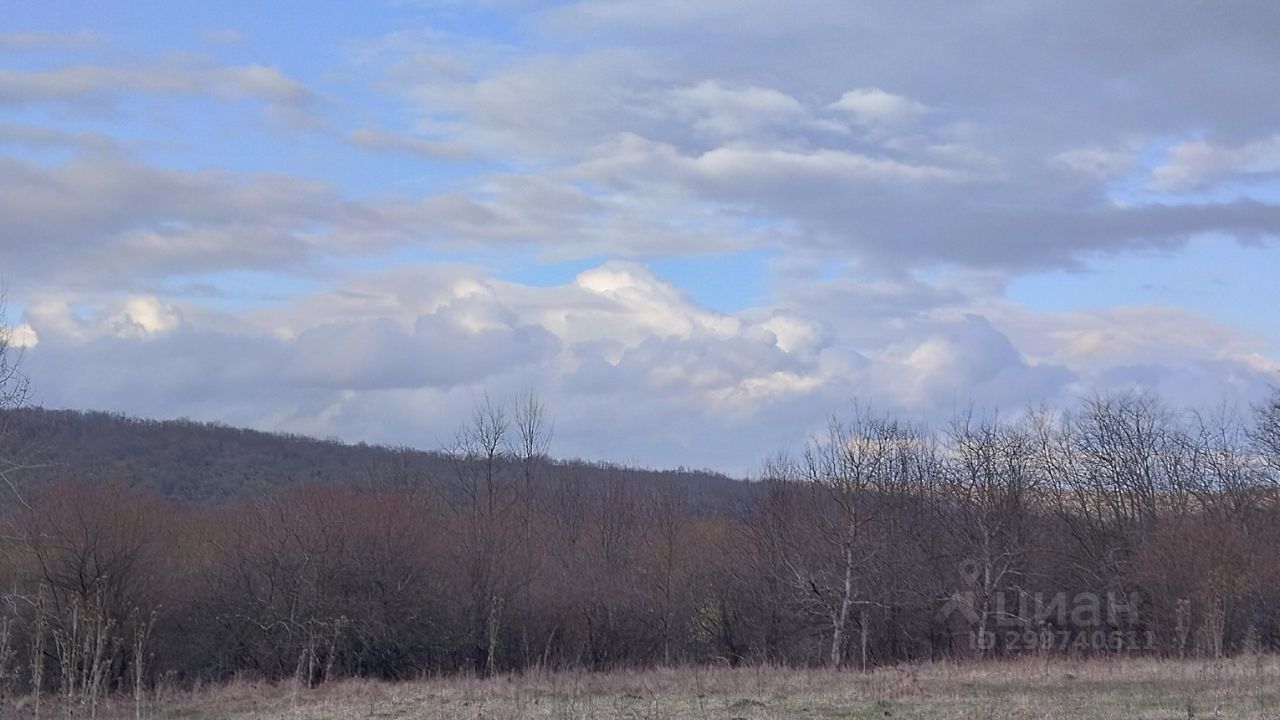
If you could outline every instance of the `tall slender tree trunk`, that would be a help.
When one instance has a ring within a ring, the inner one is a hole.
[[[500,615],[502,611],[502,598],[495,594],[491,599],[487,627],[487,631],[486,676],[493,676],[496,671],[496,664],[498,645],[498,637],[500,625]]]
[[[861,651],[861,671],[865,673],[868,667],[868,639],[867,612],[865,605],[860,608],[860,629]]]
[[[844,551],[844,559],[845,563],[843,589],[839,611],[834,619],[831,652],[831,663],[833,667],[838,668],[842,665],[845,633],[849,614],[853,601],[853,580],[854,558],[852,546],[847,546]]]

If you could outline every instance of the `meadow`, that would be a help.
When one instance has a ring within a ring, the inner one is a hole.
[[[238,682],[158,694],[146,700],[140,715],[153,718],[335,720],[353,718],[469,720],[779,720],[797,718],[821,720],[887,718],[954,720],[976,718],[1108,720],[1160,720],[1178,718],[1280,719],[1280,660],[1269,655],[1219,660],[1168,660],[1141,658],[1090,660],[1040,659],[894,666],[867,672],[769,667],[672,668],[630,672],[531,672],[482,678],[457,677],[390,683],[363,680],[335,681],[311,690],[292,683]],[[99,708],[98,717],[136,717],[137,707],[121,698]]]

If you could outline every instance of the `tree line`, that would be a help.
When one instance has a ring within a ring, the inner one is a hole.
[[[22,498],[6,517],[0,572],[0,684],[7,691],[77,696],[247,675],[315,684],[340,675],[406,679],[426,673],[492,673],[543,668],[610,668],[686,663],[769,663],[866,667],[896,662],[1037,652],[1208,655],[1273,650],[1280,646],[1280,395],[1243,417],[1175,412],[1149,394],[1120,394],[1089,398],[1067,412],[1039,408],[1009,420],[967,414],[938,431],[858,408],[794,451],[770,458],[738,503],[710,513],[674,481],[641,484],[580,464],[549,464],[550,421],[537,398],[481,403],[447,450],[448,469],[435,477],[390,476],[380,483],[304,485],[215,505],[183,503],[113,483],[58,481]],[[1041,645],[1026,639],[1066,632],[1072,642]]]

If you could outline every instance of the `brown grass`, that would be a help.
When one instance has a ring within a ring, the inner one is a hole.
[[[149,702],[145,716],[158,718],[227,719],[271,718],[320,720],[360,718],[583,720],[747,720],[891,718],[973,719],[978,718],[1136,720],[1182,718],[1280,719],[1280,659],[1266,657],[1216,661],[1184,661],[1137,659],[1078,661],[1030,659],[990,663],[907,665],[867,673],[775,668],[680,668],[608,673],[564,672],[499,677],[494,679],[454,678],[392,683],[348,679],[311,690],[292,686],[239,682],[191,691],[161,693]],[[122,699],[98,711],[98,717],[134,717],[133,704]],[[57,709],[45,716],[59,717]]]

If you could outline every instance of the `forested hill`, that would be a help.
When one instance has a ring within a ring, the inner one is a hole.
[[[14,475],[24,486],[35,487],[57,480],[118,483],[133,488],[153,490],[170,499],[197,503],[220,502],[311,483],[357,486],[432,484],[447,480],[454,468],[448,455],[440,452],[324,440],[185,420],[148,420],[110,413],[28,408],[0,411],[0,458],[28,466]],[[749,491],[746,483],[707,471],[668,470],[658,471],[571,460],[545,462],[539,475],[548,483],[568,476],[588,482],[610,479],[644,484],[671,483],[681,488],[694,506],[719,512],[735,508]]]

